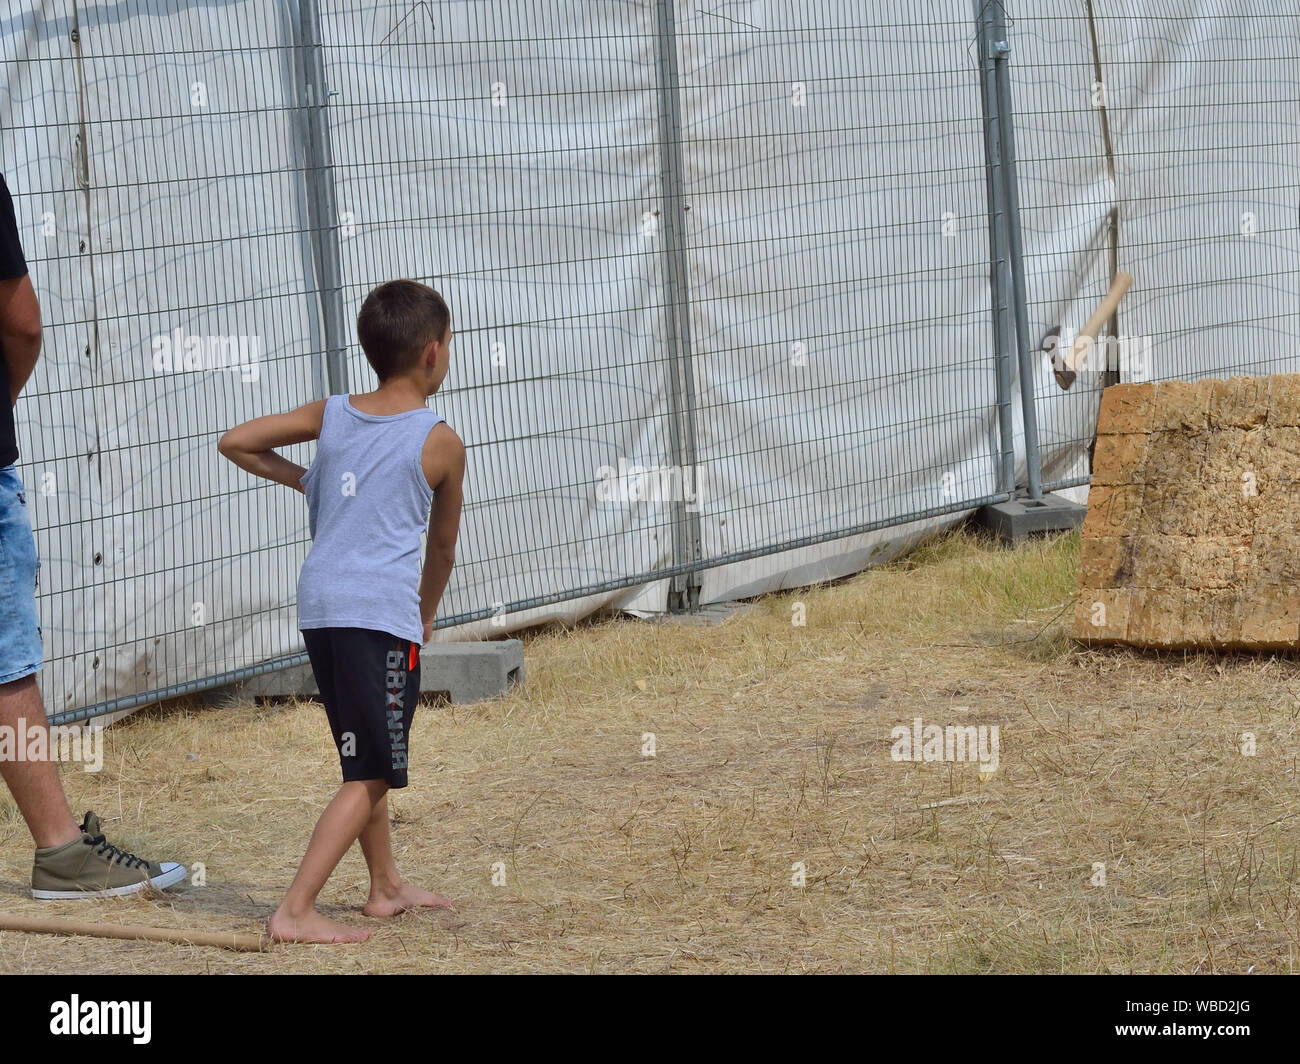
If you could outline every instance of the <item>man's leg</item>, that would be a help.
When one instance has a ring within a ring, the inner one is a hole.
[[[55,744],[46,741],[46,760],[32,761],[26,758],[0,759],[0,776],[14,797],[37,846],[32,875],[32,895],[41,901],[131,894],[151,885],[160,889],[180,883],[187,870],[177,862],[151,862],[111,845],[99,829],[99,819],[89,812],[81,826],[74,821],[58,774]],[[39,565],[22,482],[12,466],[0,469],[0,727],[24,745],[32,729],[49,729],[36,679],[42,667],[42,644],[35,593]]]
[[[0,776],[12,794],[38,848],[56,847],[80,838],[81,832],[69,808],[55,762],[51,760],[37,761],[0,759]],[[20,737],[33,729],[46,727],[46,716],[35,677],[29,676],[0,686],[0,726]],[[51,745],[47,742],[45,746],[48,754]]]
[[[0,725],[19,743],[26,743],[26,730],[48,726],[36,678],[43,664],[41,638],[35,598],[38,562],[23,485],[13,466],[0,470]],[[0,776],[11,791],[38,849],[67,844],[82,834],[69,809],[51,746],[46,742],[47,760],[32,762],[16,756],[13,760],[0,758]]]

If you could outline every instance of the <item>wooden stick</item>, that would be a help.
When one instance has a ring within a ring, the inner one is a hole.
[[[1106,322],[1111,318],[1133,281],[1131,273],[1124,271],[1118,272],[1107,295],[1086,323],[1076,338],[1065,360],[1065,369],[1076,374],[1086,360],[1098,333]]]
[[[0,914],[0,930],[7,930],[41,934],[58,934],[132,940],[143,940],[224,948],[233,950],[261,952],[267,950],[268,942],[264,935],[177,930],[142,926],[98,923],[42,918],[26,918]]]

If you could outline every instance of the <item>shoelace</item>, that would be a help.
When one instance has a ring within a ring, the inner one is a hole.
[[[144,859],[125,851],[107,842],[106,837],[102,834],[94,836],[85,836],[85,843],[95,848],[95,852],[106,856],[111,864],[121,863],[129,870],[137,865],[148,866],[148,862]]]

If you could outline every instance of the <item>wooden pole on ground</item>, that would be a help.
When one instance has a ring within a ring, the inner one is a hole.
[[[240,951],[265,952],[269,944],[267,937],[260,934],[243,934],[231,932],[209,932],[169,929],[131,925],[109,924],[45,918],[27,918],[0,914],[0,931],[6,930],[42,934],[58,934],[130,940],[141,940],[216,947]]]

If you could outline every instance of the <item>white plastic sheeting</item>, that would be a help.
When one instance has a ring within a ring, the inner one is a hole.
[[[996,417],[984,157],[974,19],[943,5],[812,3],[741,3],[684,9],[680,27],[694,348],[701,459],[708,470],[709,505],[702,517],[703,555],[712,560],[873,524],[888,528],[711,568],[703,574],[703,602],[838,576],[894,555],[912,538],[951,519],[907,520],[995,493]]]

